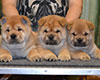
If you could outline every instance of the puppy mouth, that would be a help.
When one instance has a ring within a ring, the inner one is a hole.
[[[47,45],[58,45],[59,44],[58,41],[54,40],[49,40],[44,43]]]
[[[12,38],[9,42],[9,44],[19,44],[20,42],[16,39],[17,40],[12,40]]]
[[[86,43],[85,42],[81,43],[74,42],[74,46],[77,47],[86,47]]]

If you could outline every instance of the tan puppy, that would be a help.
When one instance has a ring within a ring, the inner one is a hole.
[[[82,19],[78,19],[68,24],[67,29],[68,30],[67,33],[68,34],[67,37],[68,47],[71,53],[72,58],[75,59],[86,60],[90,60],[90,57],[92,57],[100,59],[100,51],[96,46],[94,42],[94,30],[95,26],[90,22]]]
[[[55,15],[48,15],[50,16],[46,16],[42,18],[38,21],[39,25],[38,38],[40,43],[38,44],[40,44],[40,48],[38,49],[40,49],[40,53],[41,53],[43,58],[50,61],[59,59],[60,60],[64,61],[69,60],[70,60],[70,55],[67,49],[66,48],[66,27],[65,29],[66,23],[66,19],[62,17]]]
[[[26,58],[31,61],[35,61],[40,59],[41,57],[38,52],[36,48],[36,44],[34,36],[30,26],[31,24],[29,20],[26,16],[10,16],[12,17],[8,16],[10,17],[4,17],[1,19],[2,31],[2,35],[1,33],[2,37],[1,41],[0,56],[0,61],[11,61],[13,57],[14,58]]]

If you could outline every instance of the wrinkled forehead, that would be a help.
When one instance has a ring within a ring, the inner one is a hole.
[[[18,25],[20,26],[24,26],[23,25],[21,22],[13,21],[9,21],[3,26],[8,27],[9,26],[10,27],[14,27]]]
[[[15,21],[9,21],[6,23],[5,24],[2,28],[4,30],[8,28],[11,29],[15,29],[19,28],[26,29],[26,27],[24,27],[24,26],[21,22]]]
[[[88,25],[84,22],[78,23],[77,22],[73,24],[72,27],[71,31],[80,32],[78,33],[86,32],[84,31],[90,32]]]
[[[60,22],[55,21],[53,22],[47,22],[42,26],[45,28],[49,28],[50,30],[57,29],[61,29],[62,28],[60,24],[58,23]]]

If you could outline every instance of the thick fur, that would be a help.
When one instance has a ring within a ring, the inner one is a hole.
[[[26,16],[10,16],[8,17],[3,17],[1,20],[2,29],[1,27],[2,32],[1,37],[2,37],[1,40],[0,57],[0,60],[3,61],[10,61],[14,58],[26,58],[31,61],[35,61],[40,59],[42,57],[39,54],[39,53],[36,48],[36,43],[35,38],[30,26],[31,24],[29,20]]]
[[[67,40],[68,44],[67,45],[69,50],[70,50],[72,58],[75,59],[85,60],[89,60],[92,58],[90,57],[95,58],[96,58],[100,59],[100,51],[96,46],[94,42],[94,30],[95,26],[90,22],[82,19],[78,19],[68,24],[67,29],[68,30],[67,33],[68,34],[67,37],[68,37]]]
[[[70,60],[70,55],[67,49],[66,48],[66,26],[65,28],[67,21],[66,23],[66,19],[62,17],[55,15],[48,15],[50,16],[46,16],[42,18],[38,21],[39,25],[38,36],[39,43],[41,48],[39,49],[43,51],[39,52],[41,53],[43,58],[47,60],[49,59],[49,61],[53,60],[57,60],[58,59],[63,61]]]

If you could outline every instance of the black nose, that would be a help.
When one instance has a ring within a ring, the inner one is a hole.
[[[13,33],[10,37],[12,38],[10,39],[16,39],[16,35],[14,34]]]
[[[50,39],[48,40],[53,40],[54,39],[54,35],[50,35],[48,38]]]
[[[78,43],[82,43],[83,41],[83,39],[81,38],[79,38],[77,39]]]

